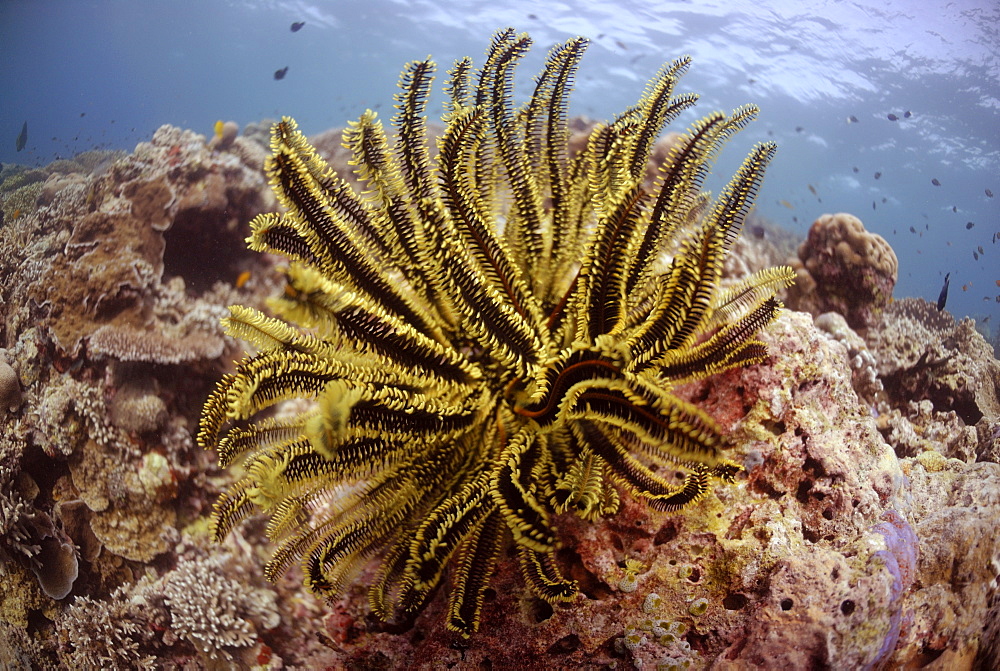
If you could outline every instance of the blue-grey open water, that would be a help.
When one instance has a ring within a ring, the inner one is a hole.
[[[956,316],[1000,318],[1000,2],[736,0],[706,2],[469,0],[465,2],[421,0],[266,1],[4,0],[0,4],[0,162],[39,164],[99,146],[130,150],[165,122],[209,134],[218,118],[245,123],[290,114],[308,134],[343,125],[369,107],[388,118],[398,73],[403,63],[432,54],[444,70],[459,56],[471,55],[479,62],[493,32],[508,25],[531,33],[537,47],[519,69],[519,93],[525,95],[549,45],[579,34],[593,40],[579,72],[571,113],[606,119],[638,99],[644,83],[664,61],[689,53],[695,60],[680,89],[702,94],[699,105],[680,120],[685,125],[706,112],[753,102],[762,107],[760,118],[727,147],[717,166],[719,175],[729,175],[753,142],[771,138],[781,146],[758,199],[759,213],[800,233],[822,212],[850,211],[890,242],[901,261],[896,297],[914,295],[936,300],[945,273],[952,273],[948,309]],[[27,147],[17,154],[14,143],[24,121],[30,125]],[[276,81],[272,73],[287,66],[287,77]],[[289,29],[296,20],[306,23],[297,33]]]

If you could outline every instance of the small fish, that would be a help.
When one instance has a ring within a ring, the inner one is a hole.
[[[940,181],[936,178],[932,178],[931,183],[935,186],[941,186],[941,185]]]
[[[952,211],[954,212],[952,213],[957,213],[957,206],[953,206]]]
[[[873,200],[872,203],[872,207],[873,211],[876,210],[876,201]]]
[[[82,118],[85,117],[86,113],[85,112],[81,112],[79,116]]]
[[[818,197],[818,194],[816,189],[812,184],[808,184],[808,188],[813,195]]]
[[[996,280],[995,282],[998,287],[1000,287],[1000,280]]]
[[[875,172],[874,175],[874,179],[879,180],[882,174],[881,172],[880,172]]]
[[[892,121],[894,122],[898,120],[898,118],[895,114],[889,113],[887,116],[888,120]]]
[[[275,80],[281,80],[285,77],[288,70],[288,65],[283,68],[275,71],[273,76]]]
[[[804,129],[805,128],[801,126],[797,126],[795,129],[795,131],[801,133]]]
[[[291,32],[298,32],[305,24],[305,22],[293,22],[290,27]]]
[[[909,229],[911,233],[916,233],[916,230],[914,226],[910,226]]]
[[[970,222],[972,221],[968,222],[967,223],[965,227],[968,230],[972,229],[975,225],[974,222]]]
[[[908,110],[904,112],[904,118],[910,118],[912,115],[910,111]]]
[[[859,172],[859,168],[856,166],[855,165],[852,169],[852,170],[854,173],[858,173]]]
[[[887,199],[886,197],[882,197],[881,201],[883,204],[887,203]]]
[[[27,123],[26,120],[23,124],[22,128],[16,139],[16,151],[19,152],[24,149],[27,141]]]
[[[993,198],[993,192],[988,188],[986,188],[985,191],[986,196],[990,198]]]
[[[965,292],[967,292],[969,287],[969,284],[964,284],[962,287],[962,291]]]
[[[246,285],[246,283],[250,280],[251,276],[251,272],[247,270],[243,270],[237,277],[234,283],[236,288],[239,289]]]
[[[943,310],[946,304],[948,293],[950,278],[950,272],[946,274],[944,281],[943,286],[939,295],[937,303],[937,308],[939,311]]]
[[[979,256],[977,252],[975,251],[973,251],[972,255],[973,253],[974,260],[978,261],[979,260]]]
[[[859,121],[857,117],[853,115],[850,115],[847,119],[847,123],[858,123]]]
[[[789,209],[794,209],[794,206],[786,200],[780,200],[779,203]]]
[[[214,125],[214,132],[216,137],[221,138],[223,133],[224,127],[224,122],[221,120],[217,120]]]
[[[985,253],[983,248],[980,244],[980,246],[977,246],[978,251],[980,255],[984,255],[984,253]]]

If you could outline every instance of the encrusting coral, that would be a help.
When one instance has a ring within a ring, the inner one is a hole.
[[[589,521],[618,511],[621,487],[658,510],[676,510],[702,499],[714,478],[731,483],[743,467],[723,457],[726,440],[712,417],[672,392],[680,384],[762,361],[768,353],[755,334],[780,312],[774,292],[791,282],[791,268],[766,268],[725,291],[719,285],[724,260],[740,229],[776,146],[758,144],[715,201],[699,192],[708,164],[727,140],[757,116],[753,106],[704,117],[676,142],[650,191],[643,186],[651,149],[662,128],[697,99],[672,92],[689,58],[661,67],[638,103],[609,124],[595,124],[582,151],[569,155],[568,94],[587,40],[576,38],[551,49],[531,99],[518,111],[511,98],[515,65],[529,48],[530,38],[506,29],[495,36],[483,67],[474,73],[470,59],[458,60],[445,87],[450,97],[437,158],[431,166],[423,116],[435,68],[431,60],[410,63],[401,75],[393,147],[373,112],[366,112],[345,136],[369,196],[362,196],[333,174],[288,118],[275,125],[267,171],[285,214],[262,214],[251,223],[250,248],[290,257],[286,291],[270,306],[311,334],[242,306],[232,306],[227,331],[260,349],[224,378],[205,404],[198,442],[218,449],[223,466],[248,451],[244,475],[215,506],[215,534],[221,539],[256,507],[271,514],[268,535],[279,545],[265,572],[274,579],[300,558],[307,587],[332,599],[375,554],[380,564],[368,594],[374,612],[383,618],[422,610],[452,565],[447,628],[467,635],[477,630],[485,594],[510,539],[526,584],[546,603],[574,600],[578,583],[560,571],[554,515],[570,511]],[[314,407],[289,420],[245,422],[279,401],[301,396],[317,399]],[[683,240],[665,267],[659,257],[676,235]]]

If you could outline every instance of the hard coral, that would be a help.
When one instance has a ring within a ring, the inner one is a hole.
[[[36,226],[59,239],[62,254],[38,257],[17,266],[33,273],[39,280],[26,283],[24,300],[42,307],[40,321],[60,350],[74,357],[85,340],[95,336],[100,352],[118,351],[109,341],[109,331],[139,333],[134,342],[159,335],[173,360],[218,356],[222,346],[216,317],[185,331],[163,309],[163,297],[170,294],[168,279],[181,274],[187,277],[189,293],[204,294],[219,280],[230,281],[240,272],[218,258],[239,260],[242,235],[230,224],[256,214],[267,201],[260,174],[247,168],[235,156],[210,153],[199,135],[166,126],[158,130],[151,143],[141,143],[134,154],[116,161],[104,175],[90,175],[60,184],[60,190],[47,194],[44,205],[32,215]],[[184,300],[183,314],[192,311],[200,302],[182,294],[172,301]],[[219,254],[220,244],[234,246],[233,255]],[[213,337],[217,345],[206,350],[199,341]],[[188,342],[195,344],[187,354]],[[145,349],[157,349],[154,342]]]
[[[974,322],[968,319],[957,322],[949,314],[937,310],[933,304],[918,298],[905,298],[888,307],[872,324],[866,335],[868,346],[876,355],[880,376],[891,404],[920,425],[927,425],[927,420],[915,420],[909,403],[927,399],[936,413],[954,412],[966,426],[975,427],[978,435],[978,459],[1000,460],[1000,449],[994,435],[1000,427],[1000,363],[994,358],[992,349],[976,330]],[[939,440],[943,444],[948,445],[953,440]]]
[[[213,659],[219,657],[231,661],[234,649],[249,647],[257,640],[257,630],[274,628],[280,622],[273,591],[249,588],[227,577],[220,559],[193,559],[180,562],[163,582],[164,602],[170,613],[170,626],[174,633],[191,643],[200,652]]]
[[[17,374],[6,360],[6,351],[0,348],[0,411],[4,411],[15,412],[20,406],[22,402],[22,395],[20,382]]]
[[[889,304],[897,277],[898,261],[891,247],[881,236],[866,231],[861,220],[849,213],[823,214],[813,224],[806,239],[798,249],[799,262],[793,264],[797,271],[796,285],[788,291],[788,303],[790,307],[815,314],[832,311],[842,314],[853,328],[866,326],[881,309]]]

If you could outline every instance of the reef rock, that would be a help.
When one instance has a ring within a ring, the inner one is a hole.
[[[529,595],[519,583],[512,560],[503,565],[488,595],[480,632],[464,643],[441,628],[444,604],[437,599],[414,621],[382,625],[369,618],[362,588],[352,589],[327,615],[327,634],[338,646],[333,665],[427,668],[444,666],[548,669],[600,665],[642,668],[690,664],[697,668],[869,668],[920,663],[934,657],[958,661],[975,655],[993,576],[988,557],[1000,557],[1000,540],[980,528],[1000,507],[993,492],[1000,483],[1000,467],[990,463],[926,468],[922,460],[899,459],[879,433],[871,413],[852,388],[851,344],[821,335],[807,315],[786,312],[762,336],[771,351],[770,362],[691,386],[687,393],[730,429],[734,450],[749,470],[746,478],[734,486],[718,485],[713,496],[680,514],[657,513],[625,496],[620,514],[594,525],[568,516],[560,521],[566,542],[560,554],[564,569],[581,584],[576,602],[555,608]],[[952,568],[942,559],[975,546],[974,559]],[[970,506],[978,512],[951,531],[946,523]],[[967,605],[957,617],[948,616],[959,598]],[[935,622],[949,622],[943,636]]]
[[[817,315],[824,312],[834,311],[844,316],[851,328],[865,327],[883,307],[889,304],[897,277],[898,262],[895,254],[886,240],[877,234],[867,232],[861,220],[847,213],[823,214],[812,224],[807,238],[799,247],[798,258],[790,260],[797,273],[796,284],[789,289],[787,302],[790,307]]]
[[[1000,363],[995,359],[993,349],[976,330],[974,321],[967,319],[957,322],[950,314],[937,310],[933,304],[918,298],[906,298],[893,303],[873,323],[866,336],[867,344],[877,357],[879,375],[894,413],[890,412],[880,423],[883,433],[898,435],[901,442],[913,444],[917,436],[923,438],[922,449],[934,449],[949,457],[959,457],[966,461],[985,460],[1000,462]],[[916,455],[917,449],[904,447],[896,450],[901,456]]]

